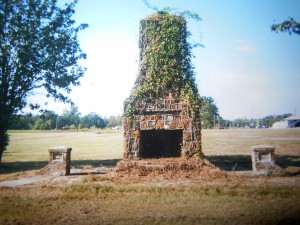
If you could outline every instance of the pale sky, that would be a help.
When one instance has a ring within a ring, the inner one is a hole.
[[[200,95],[214,98],[219,109],[220,115],[225,119],[246,118],[259,118],[273,114],[293,113],[300,114],[300,35],[271,32],[270,26],[275,22],[279,23],[291,17],[300,22],[300,0],[161,0],[149,0],[149,3],[160,8],[168,7],[175,8],[181,11],[188,10],[199,14],[202,19],[200,23],[188,20],[189,30],[192,34],[191,42],[201,42],[206,48],[195,48],[193,63]],[[90,27],[80,33],[79,40],[82,49],[87,55],[87,59],[82,63],[87,69],[85,76],[81,80],[81,86],[74,87],[70,97],[77,104],[82,115],[92,112],[98,113],[102,116],[121,115],[123,110],[123,102],[129,95],[137,75],[138,67],[138,43],[139,21],[151,13],[142,0],[79,0],[74,17],[77,23],[88,23]],[[70,106],[51,102],[48,106],[52,110],[61,114],[64,109]]]

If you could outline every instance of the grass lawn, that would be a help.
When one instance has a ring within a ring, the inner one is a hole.
[[[5,169],[15,172],[19,169],[15,166],[25,169],[37,169],[46,165],[48,161],[48,148],[61,145],[72,147],[71,159],[73,164],[89,164],[93,165],[106,164],[110,162],[118,162],[114,159],[122,159],[122,130],[94,130],[92,131],[79,132],[61,131],[10,131],[10,144],[4,153],[3,158],[4,165],[9,166]],[[207,158],[212,162],[223,169],[230,170],[234,167],[238,170],[251,170],[250,146],[262,144],[275,146],[276,160],[281,167],[294,166],[300,166],[300,129],[230,129],[228,130],[202,130],[203,151]],[[18,164],[14,163],[9,162],[18,162]]]
[[[35,161],[48,160],[48,148],[61,145],[72,147],[72,159],[79,160],[91,159],[89,160],[103,159],[122,158],[122,130],[113,131],[105,130],[95,130],[93,131],[79,132],[47,131],[38,132],[36,131],[10,131],[10,144],[7,151],[4,152],[3,162],[20,161]],[[300,129],[232,129],[228,130],[202,130],[203,151],[205,155],[250,155],[250,146],[255,145],[273,145],[276,149],[276,154],[281,155],[291,155],[300,156]]]
[[[22,161],[48,161],[48,148],[56,146],[61,146],[61,145],[72,148],[72,160],[82,160],[109,159],[122,158],[122,135],[121,131],[99,130],[95,130],[90,132],[86,131],[87,132],[78,131],[80,132],[52,131],[37,132],[35,131],[9,131],[10,139],[10,143],[3,156],[3,162]]]
[[[157,182],[140,182],[134,183],[129,180],[125,183],[112,180],[109,173],[102,175],[86,175],[81,181],[74,184],[45,182],[39,184],[13,188],[5,187],[0,187],[0,224],[150,224],[300,224],[300,186],[298,177],[243,177],[235,178],[235,175],[216,180],[192,182],[189,178],[183,181],[162,180]],[[3,157],[3,163],[0,168],[0,179],[17,174],[21,174],[25,170],[40,169],[48,163],[48,149],[53,146],[62,145],[72,147],[72,164],[91,164],[114,165],[122,156],[122,131],[99,131],[82,132],[42,132],[10,131],[11,142]],[[208,160],[222,169],[230,171],[234,168],[239,171],[251,170],[250,146],[262,144],[275,146],[276,163],[282,167],[300,167],[300,129],[275,130],[271,129],[237,129],[233,130],[203,130],[203,150]],[[278,182],[267,182],[272,179]]]
[[[293,155],[300,156],[300,129],[230,129],[226,130],[202,130],[203,138],[203,150],[206,155],[250,155],[250,146],[255,145],[271,145],[275,147],[275,153],[278,155]]]

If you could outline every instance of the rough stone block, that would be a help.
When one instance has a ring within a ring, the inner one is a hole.
[[[181,119],[184,120],[189,119],[189,117],[187,113],[181,115]]]
[[[186,130],[190,129],[190,120],[186,119],[188,120],[184,120],[184,127]]]
[[[147,129],[147,122],[145,121],[143,121],[140,123],[141,129],[145,129],[143,130]]]
[[[175,120],[171,121],[170,128],[172,129],[176,129],[177,127],[177,122],[178,121]]]
[[[182,120],[180,120],[177,124],[177,128],[180,129],[184,129],[184,124]]]
[[[163,129],[164,127],[164,121],[160,120],[158,121],[157,121],[156,125],[156,129]]]
[[[191,141],[191,136],[192,138],[191,132],[183,132],[183,140],[187,141]]]
[[[156,121],[149,121],[148,124],[148,128],[151,129],[155,129],[156,127]]]
[[[138,130],[134,130],[136,131],[132,131],[132,137],[138,138],[139,136],[140,138],[140,131]]]

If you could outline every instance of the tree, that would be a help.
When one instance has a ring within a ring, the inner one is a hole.
[[[201,99],[201,117],[202,127],[205,128],[210,129],[214,127],[218,120],[219,122],[220,118],[220,116],[218,111],[218,107],[217,107],[213,98],[211,97],[202,96]]]
[[[12,120],[11,121],[10,125],[8,129],[19,130],[31,130],[34,125],[35,121],[35,117],[32,114],[28,113],[30,114],[22,115],[18,115],[14,116]]]
[[[119,116],[111,116],[107,119],[108,123],[107,126],[111,128],[114,127],[123,125],[122,124],[122,116],[118,115]]]
[[[52,97],[63,102],[72,102],[66,95],[71,91],[71,87],[80,84],[79,80],[84,74],[85,69],[78,65],[78,61],[86,57],[79,45],[77,37],[79,31],[85,29],[88,25],[84,24],[75,27],[75,21],[70,18],[75,13],[74,8],[77,2],[76,0],[72,3],[66,4],[61,9],[57,5],[57,0],[26,0],[18,1],[0,0],[0,108],[0,164],[4,152],[9,142],[7,131],[12,118],[15,114],[26,106],[27,102],[26,100],[29,95],[33,94],[35,90],[40,89],[47,91],[47,97]],[[36,103],[32,108],[39,106]]]
[[[54,129],[56,128],[57,114],[55,112],[47,110],[46,110],[39,116],[35,116],[39,118],[35,121],[35,123],[33,127],[34,130],[49,130]]]
[[[63,114],[59,117],[59,128],[72,126],[75,127],[77,130],[80,122],[80,114],[78,110],[78,107],[74,106],[71,106],[70,110],[64,110]]]
[[[232,123],[234,127],[242,128],[246,127],[250,127],[251,123],[251,120],[245,117],[246,118],[238,118],[233,120]]]
[[[290,113],[284,113],[286,114],[278,115],[269,115],[262,118],[261,121],[262,125],[268,127],[272,127],[275,122],[284,120],[286,118],[290,116],[292,116],[292,114]]]
[[[289,20],[287,20],[279,24],[273,24],[271,28],[272,31],[279,32],[277,31],[285,32],[289,32],[290,36],[293,33],[300,35],[300,23],[293,19],[294,18],[289,18]]]
[[[83,128],[90,128],[94,126],[94,127],[99,128],[104,128],[106,126],[107,122],[103,119],[98,114],[94,113],[90,113],[81,118],[80,127]]]

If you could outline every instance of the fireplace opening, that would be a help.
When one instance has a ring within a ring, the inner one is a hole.
[[[172,157],[180,157],[181,155],[181,149],[183,137],[183,130],[142,130],[140,133],[140,157],[143,158],[151,158]]]

